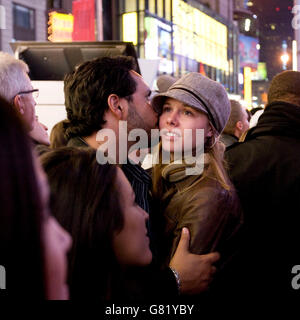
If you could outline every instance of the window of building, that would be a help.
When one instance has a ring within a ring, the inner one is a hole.
[[[150,13],[156,14],[156,5],[155,0],[148,0],[148,9]]]
[[[161,18],[165,18],[166,20],[171,21],[171,0],[145,0],[145,7],[148,12],[156,15]]]
[[[48,8],[53,9],[61,9],[62,7],[62,0],[48,0]]]
[[[171,0],[165,0],[165,16],[166,20],[171,21]]]
[[[145,10],[145,1],[143,0],[139,0],[139,10],[142,10],[140,11]]]
[[[125,3],[125,12],[136,12],[137,10],[137,1],[135,0],[126,0]]]
[[[160,17],[164,17],[164,1],[162,0],[158,0],[157,3],[157,15]]]
[[[13,3],[13,15],[14,35],[14,39],[17,40],[35,40],[35,10],[18,4]]]

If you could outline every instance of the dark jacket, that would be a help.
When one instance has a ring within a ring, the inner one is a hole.
[[[229,174],[238,192],[245,216],[245,222],[246,234],[244,242],[244,253],[240,269],[244,277],[240,289],[248,294],[253,293],[254,301],[266,297],[276,305],[275,301],[281,300],[289,294],[293,296],[296,292],[292,287],[291,282],[294,276],[291,272],[294,265],[300,264],[300,152],[300,106],[293,105],[285,102],[274,102],[266,107],[265,111],[259,119],[257,126],[249,130],[244,142],[228,148],[226,152],[226,156],[229,166]]]
[[[234,144],[235,142],[236,144],[239,140],[236,136],[229,134],[227,134],[223,133],[220,137],[221,142],[223,142],[224,143],[226,148]]]

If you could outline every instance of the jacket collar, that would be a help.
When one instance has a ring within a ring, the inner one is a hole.
[[[300,106],[281,101],[275,101],[267,106],[264,112],[260,117],[256,126],[250,129],[246,136],[245,141],[250,140],[258,136],[272,135],[273,136],[287,136],[296,138],[300,138]]]
[[[84,139],[79,136],[75,136],[77,137],[74,137],[69,140],[67,145],[71,147],[89,147],[89,146]]]

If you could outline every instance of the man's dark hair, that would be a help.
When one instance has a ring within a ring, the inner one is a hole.
[[[65,104],[67,113],[67,117],[70,122],[66,131],[66,136],[69,138],[76,136],[89,136],[94,132],[100,130],[105,122],[104,117],[104,113],[109,107],[107,101],[110,94],[116,94],[121,98],[125,98],[130,102],[131,96],[136,90],[136,83],[129,71],[136,69],[133,57],[118,56],[113,58],[109,57],[98,58],[84,63],[79,66],[70,74],[66,75],[64,82]]]

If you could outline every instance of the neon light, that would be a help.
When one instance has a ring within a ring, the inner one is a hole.
[[[134,45],[137,45],[138,40],[137,29],[137,13],[135,12],[130,12],[132,13],[127,13],[123,14],[123,41],[128,42],[133,42]]]

